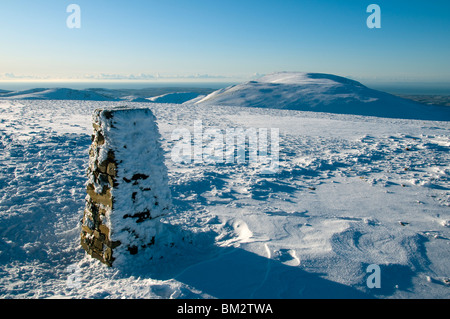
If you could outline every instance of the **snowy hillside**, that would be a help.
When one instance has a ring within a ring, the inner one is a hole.
[[[148,100],[154,103],[166,103],[181,104],[194,99],[199,98],[200,94],[193,92],[179,92],[175,93],[168,93],[163,95],[150,98]]]
[[[153,87],[155,88],[137,89],[111,89],[95,88],[83,89],[53,88],[38,88],[26,90],[13,91],[5,90],[0,90],[0,100],[78,100],[101,101],[115,101],[138,102],[166,103],[181,104],[190,100],[201,97],[212,92],[214,89],[191,87]]]
[[[24,91],[8,92],[0,95],[0,99],[21,100],[83,100],[104,101],[108,101],[113,100],[111,97],[94,92],[86,90],[77,90],[65,88],[40,89],[25,90]]]
[[[80,223],[85,205],[88,152],[91,141],[93,111],[98,108],[120,106],[123,102],[66,101],[5,101],[0,101],[0,298],[352,298],[449,298],[450,228],[450,123],[446,122],[394,119],[276,109],[184,104],[128,103],[129,106],[150,107],[157,119],[168,170],[174,210],[160,221],[172,245],[159,248],[164,257],[123,268],[109,268],[88,256],[80,246]],[[223,131],[230,127],[280,128],[280,168],[277,174],[262,174],[257,166],[247,164],[179,163],[172,161],[171,152],[176,142],[172,137],[173,130],[183,128],[193,131],[194,120],[201,121],[204,128],[216,128]],[[317,107],[325,108],[324,101],[339,79],[304,77],[305,81],[328,83]],[[367,268],[372,264],[380,265],[381,288],[369,288]],[[245,84],[252,91],[271,88],[275,92],[285,85],[269,81]],[[342,93],[366,101],[365,88],[351,82],[342,86],[356,91]],[[227,97],[240,87],[224,90]],[[215,93],[218,103],[222,95]]]
[[[363,115],[385,117],[450,121],[450,109],[433,106],[425,106],[421,104],[382,92],[371,89],[358,82],[343,77],[327,74],[292,72],[281,72],[264,76],[260,79],[222,89],[214,92],[196,103],[200,104],[271,108],[347,114]]]

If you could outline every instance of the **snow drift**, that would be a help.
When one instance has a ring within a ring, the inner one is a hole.
[[[383,92],[371,89],[356,81],[346,78],[329,74],[293,72],[281,72],[264,76],[256,81],[251,81],[215,91],[199,101],[195,104],[237,106],[284,109],[370,116],[396,118],[450,121],[450,109],[434,106],[427,106]]]

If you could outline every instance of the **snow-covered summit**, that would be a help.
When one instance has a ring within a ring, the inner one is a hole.
[[[330,74],[315,73],[295,72],[279,72],[270,74],[264,76],[259,79],[258,82],[269,83],[292,84],[314,84],[331,85],[335,85],[338,83],[357,86],[364,87],[362,84],[356,81],[343,77]]]
[[[427,106],[383,92],[371,89],[356,81],[347,78],[329,74],[296,72],[280,72],[264,76],[255,81],[251,81],[216,91],[197,102],[197,104],[255,107],[297,110],[384,117],[435,120],[450,120],[450,110],[438,107]]]

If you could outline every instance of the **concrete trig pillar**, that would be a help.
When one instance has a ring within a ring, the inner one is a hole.
[[[89,152],[89,160],[86,203],[81,229],[81,245],[91,256],[110,266],[117,263],[127,262],[130,257],[144,252],[152,247],[158,239],[158,233],[160,229],[159,217],[168,213],[171,207],[171,196],[168,184],[168,177],[162,149],[160,143],[160,136],[155,118],[149,108],[113,108],[97,109],[93,115],[93,130],[92,143]]]

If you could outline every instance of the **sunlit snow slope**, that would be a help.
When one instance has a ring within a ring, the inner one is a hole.
[[[397,118],[436,120],[450,121],[450,108],[427,106],[408,100],[397,97],[387,93],[371,89],[356,81],[330,74],[291,72],[281,72],[264,76],[255,81],[251,81],[215,91],[196,103],[200,104],[271,108],[323,112]]]

